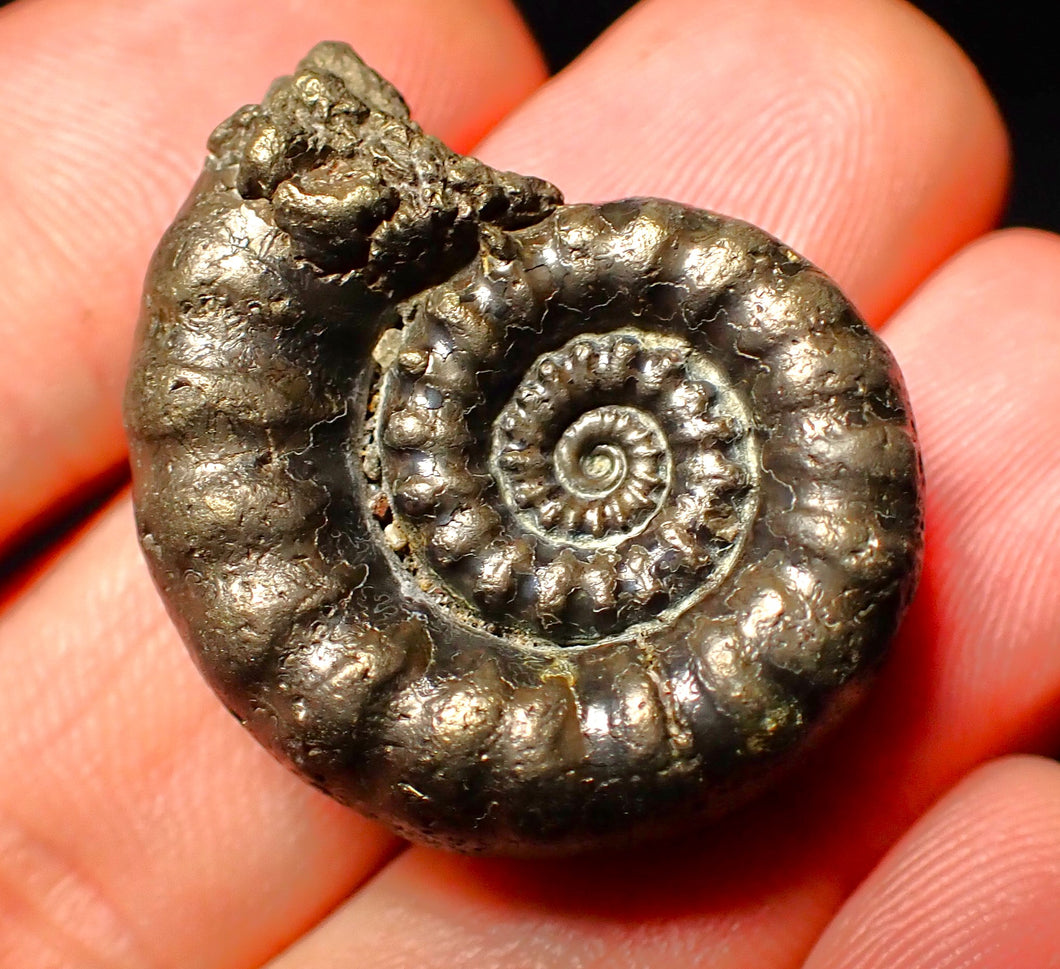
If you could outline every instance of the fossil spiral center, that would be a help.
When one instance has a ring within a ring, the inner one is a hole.
[[[565,486],[571,491],[586,499],[606,498],[624,478],[627,470],[627,464],[623,450],[612,445],[599,444],[573,461],[566,452],[572,449],[565,436],[557,450],[557,473]]]
[[[625,462],[622,452],[613,446],[605,445],[597,445],[592,452],[583,456],[580,461],[580,468],[584,475],[589,481],[585,489],[591,491],[592,485],[602,483],[602,487],[597,493],[607,494],[621,478],[624,470]]]
[[[433,577],[461,614],[482,617],[495,628],[520,628],[555,644],[591,643],[643,623],[661,622],[722,580],[733,564],[753,519],[757,498],[757,450],[746,405],[724,373],[703,353],[678,336],[622,327],[606,333],[583,333],[539,355],[527,368],[513,345],[508,367],[525,367],[517,384],[500,384],[505,368],[459,370],[461,359],[439,336],[410,331],[396,369],[384,379],[378,428],[383,483],[422,587]]]
[[[526,449],[523,437],[507,435],[502,428],[509,423],[518,423],[516,414],[503,413],[495,439],[499,485],[503,496],[525,527],[553,540],[560,538],[583,546],[615,544],[640,531],[659,508],[672,479],[668,445],[659,424],[648,412],[632,406],[613,404],[587,410],[569,424],[550,450],[546,442]],[[543,491],[547,493],[546,501],[539,501]]]

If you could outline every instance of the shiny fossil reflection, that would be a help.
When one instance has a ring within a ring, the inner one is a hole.
[[[415,839],[467,851],[531,854],[584,850],[663,834],[730,809],[764,786],[855,699],[880,661],[916,583],[922,536],[920,465],[908,405],[892,358],[826,277],[759,228],[655,198],[566,206],[555,187],[456,155],[414,125],[398,93],[341,44],[321,44],[258,105],[243,108],[214,132],[205,171],[152,261],[126,404],[140,539],[156,580],[198,664],[233,712],[279,757],[329,793]]]

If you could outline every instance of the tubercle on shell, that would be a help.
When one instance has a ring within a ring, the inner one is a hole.
[[[827,278],[758,228],[655,198],[566,207],[553,186],[457,156],[412,123],[400,95],[343,45],[328,43],[215,131],[205,172],[152,261],[126,402],[138,522],[145,554],[171,613],[208,680],[259,739],[313,783],[411,838],[464,851],[536,855],[599,848],[669,833],[732,808],[768,783],[853,701],[879,662],[915,585],[922,541],[921,474],[909,408],[894,361]]]

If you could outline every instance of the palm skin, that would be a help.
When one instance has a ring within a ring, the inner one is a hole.
[[[1052,915],[1060,885],[1060,767],[1041,757],[1060,741],[1060,595],[1060,458],[1053,444],[1060,420],[1060,240],[1040,232],[987,234],[1002,204],[1008,160],[1003,126],[973,69],[934,25],[897,0],[645,0],[564,73],[546,84],[538,53],[506,0],[287,1],[252,8],[231,0],[20,0],[0,14],[0,105],[7,137],[0,165],[0,332],[5,350],[0,415],[0,539],[8,541],[123,461],[119,400],[142,276],[152,247],[195,177],[209,129],[325,36],[346,40],[404,92],[427,129],[494,166],[537,174],[560,186],[571,202],[655,194],[753,220],[830,272],[892,347],[906,375],[922,439],[928,483],[928,554],[922,587],[879,686],[856,716],[790,780],[750,809],[684,842],[604,860],[533,863],[470,860],[405,845],[292,778],[247,737],[202,683],[168,622],[141,562],[125,493],[9,584],[0,614],[0,687],[7,727],[0,767],[0,967],[435,967],[732,967],[738,969],[1045,966],[1060,956],[1060,927]]]

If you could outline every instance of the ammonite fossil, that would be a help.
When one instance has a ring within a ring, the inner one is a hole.
[[[535,854],[615,845],[675,830],[740,804],[787,765],[856,697],[879,664],[915,584],[922,538],[921,475],[911,416],[894,361],[831,282],[791,250],[752,225],[656,198],[565,206],[555,187],[456,155],[413,123],[399,94],[342,45],[328,42],[214,132],[204,173],[152,262],[126,406],[140,537],[155,578],[199,666],[233,712],[273,752],[319,787],[412,838],[465,851]]]

